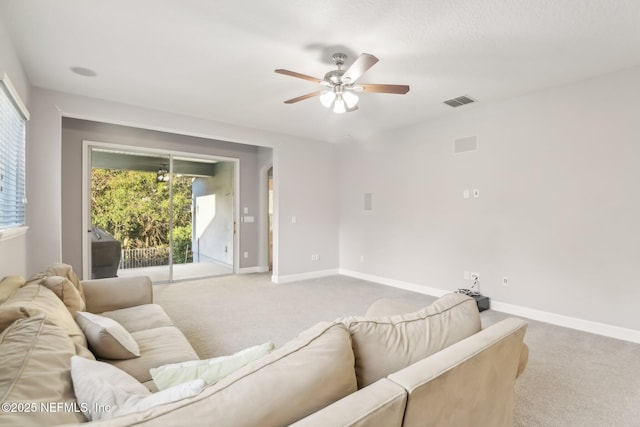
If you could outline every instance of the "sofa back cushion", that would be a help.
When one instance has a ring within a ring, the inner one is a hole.
[[[0,334],[0,353],[2,357],[2,365],[0,369],[0,401],[4,404],[23,403],[13,411],[0,411],[0,424],[28,427],[83,422],[85,419],[76,403],[70,373],[70,361],[75,352],[74,345],[66,332],[61,328],[47,322],[44,314],[16,321]]]
[[[250,363],[217,383],[208,387],[196,397],[173,404],[164,405],[148,411],[111,420],[114,426],[137,425],[179,425],[189,418],[189,425],[225,427],[247,427],[251,426],[272,427],[288,425],[356,391],[356,382],[350,336],[342,324],[322,323],[304,332],[295,339],[258,360]]]
[[[75,321],[68,309],[55,293],[46,287],[33,282],[29,282],[15,291],[14,293],[4,304],[0,305],[0,312],[4,311],[19,312],[23,314],[21,317],[32,316],[38,314],[45,314],[47,317],[47,322],[54,324],[63,329],[77,346],[87,348],[87,341],[82,331]]]
[[[346,326],[351,334],[355,359],[355,366],[359,389],[364,387],[390,374],[480,331],[481,327],[480,316],[474,299],[462,294],[453,293],[441,297],[430,305],[416,312],[382,317],[349,317],[341,320]]]

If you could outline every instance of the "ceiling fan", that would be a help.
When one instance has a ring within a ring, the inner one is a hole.
[[[291,104],[314,97],[319,96],[321,104],[336,113],[352,112],[358,109],[358,92],[405,94],[410,90],[408,85],[373,84],[357,83],[359,78],[379,60],[375,56],[364,53],[358,57],[354,63],[347,69],[343,69],[344,64],[347,59],[347,55],[340,53],[336,53],[332,57],[338,69],[327,72],[322,79],[283,69],[276,69],[274,72],[314,82],[327,88],[284,101],[287,104]]]

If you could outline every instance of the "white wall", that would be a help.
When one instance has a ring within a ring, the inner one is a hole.
[[[635,101],[640,95],[640,69],[634,69],[492,105],[470,105],[434,121],[383,135],[376,144],[344,146],[341,151],[340,185],[340,265],[345,271],[448,291],[471,285],[463,277],[463,271],[479,272],[481,291],[495,301],[640,331],[640,317],[637,310],[640,293],[636,275],[640,249],[640,167],[640,122]],[[454,154],[454,139],[477,135],[478,151]],[[374,211],[363,213],[363,193],[372,192]],[[480,198],[463,199],[463,189],[480,189]],[[500,283],[506,275],[511,283],[506,287]]]
[[[274,247],[279,247],[274,256],[274,275],[284,280],[305,277],[305,273],[314,272],[324,272],[338,268],[338,175],[336,146],[324,143],[290,144],[286,148],[274,152],[274,202],[276,209],[274,220],[277,227],[274,231]],[[319,255],[318,261],[312,261],[311,255]],[[281,164],[286,164],[287,168],[282,168]]]
[[[336,178],[335,147],[284,135],[130,106],[113,102],[37,89],[32,93],[32,100],[36,107],[32,113],[32,133],[27,138],[28,151],[27,166],[30,192],[29,197],[35,201],[28,206],[28,215],[32,220],[34,232],[30,233],[27,246],[29,253],[27,269],[30,273],[36,272],[53,261],[62,261],[61,240],[61,132],[62,116],[143,128],[218,140],[268,147],[274,147],[274,174],[282,176],[281,202],[276,201],[276,208],[291,213],[292,207],[309,199],[309,195],[313,193],[313,204],[297,210],[305,217],[321,217],[322,227],[306,227],[303,234],[295,233],[294,224],[287,222],[275,225],[275,233],[280,233],[276,255],[283,260],[294,259],[300,252],[309,254],[313,252],[328,254],[318,263],[303,262],[300,266],[294,261],[283,262],[277,274],[286,275],[323,269],[337,269],[338,223],[335,183]],[[314,175],[306,173],[299,174],[299,171],[327,171],[329,186],[333,182],[332,191],[327,191]],[[251,200],[258,200],[258,189],[253,184],[255,194],[245,194]],[[313,207],[317,205],[321,206],[317,213]]]
[[[30,95],[30,89],[28,79],[24,72],[9,38],[3,20],[0,18],[0,75],[6,73],[28,110],[31,110],[29,101]],[[0,241],[0,279],[5,276],[10,275],[27,275],[26,256],[26,247],[27,235],[23,234],[6,240]],[[28,126],[27,132],[30,131]]]

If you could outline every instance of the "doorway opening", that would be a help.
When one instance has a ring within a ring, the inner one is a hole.
[[[274,210],[273,185],[273,167],[270,167],[267,173],[268,189],[268,253],[268,271],[271,272],[273,271],[273,214]]]
[[[97,278],[148,275],[154,283],[158,283],[231,274],[236,271],[235,198],[236,160],[158,151],[145,151],[87,142],[85,148],[88,160],[86,165],[85,218],[89,226],[85,244],[89,255],[85,261],[86,277]]]

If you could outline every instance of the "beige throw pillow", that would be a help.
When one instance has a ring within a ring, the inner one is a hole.
[[[85,301],[85,298],[81,282],[76,274],[73,270],[72,266],[64,263],[57,262],[50,265],[43,271],[36,274],[29,279],[28,283],[36,282],[41,283],[42,279],[52,276],[57,276],[64,277],[69,280],[78,291],[81,298]]]
[[[83,311],[86,309],[86,305],[78,290],[69,279],[59,276],[49,276],[44,278],[43,278],[40,284],[50,289],[61,299],[72,315],[79,311]]]
[[[48,322],[46,315],[42,314],[16,321],[0,334],[0,403],[22,402],[24,406],[10,406],[14,411],[0,411],[0,426],[48,426],[73,424],[86,421],[81,413],[70,410],[55,410],[57,404],[67,408],[74,408],[75,400],[70,372],[70,358],[75,355],[74,344],[65,330]],[[53,410],[47,410],[53,404]]]
[[[198,360],[164,365],[157,368],[150,369],[150,373],[158,389],[162,390],[178,384],[184,383],[196,379],[203,379],[208,384],[213,384],[252,361],[256,360],[268,354],[273,350],[274,345],[271,341],[260,345],[253,346],[231,355],[218,357],[205,360]]]
[[[124,359],[129,359],[140,356],[139,346],[128,331],[114,320],[106,317],[86,312],[78,311],[75,316],[75,319],[85,335],[91,350],[98,358],[119,360]]]
[[[453,293],[445,295],[421,310],[411,313],[380,317],[348,317],[340,320],[351,333],[358,387],[362,388],[396,371],[412,364],[481,330],[480,314],[474,299],[462,294]]]
[[[25,281],[23,277],[19,276],[5,276],[0,282],[0,304],[1,304],[8,300],[13,294],[17,289],[24,285]]]
[[[127,373],[109,364],[97,361],[92,361],[75,355],[71,359],[71,376],[77,401],[81,411],[90,420],[102,420],[131,413],[144,411],[159,405],[173,402],[196,395],[204,389],[205,385],[204,380],[194,380],[153,394],[143,385]]]

